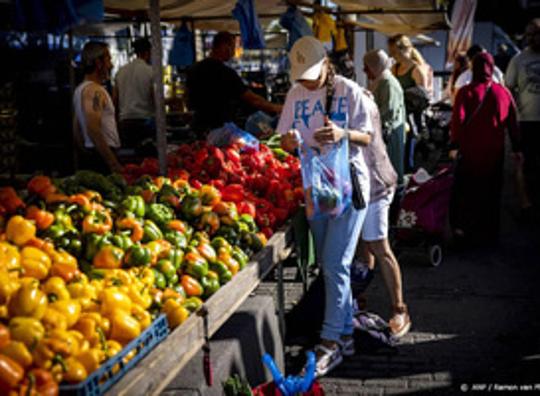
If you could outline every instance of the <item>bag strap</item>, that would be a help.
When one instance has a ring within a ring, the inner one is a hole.
[[[486,90],[486,91],[482,100],[475,110],[471,115],[464,123],[464,125],[465,127],[469,125],[470,123],[479,112],[485,103],[489,93],[491,92],[492,85],[490,84]]]

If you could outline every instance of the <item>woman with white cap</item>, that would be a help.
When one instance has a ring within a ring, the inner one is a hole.
[[[349,157],[356,170],[354,175],[357,179],[363,197],[366,201],[369,197],[369,173],[360,147],[370,143],[370,135],[374,128],[366,112],[365,95],[356,83],[334,73],[333,68],[327,57],[323,45],[313,37],[303,37],[294,44],[289,55],[291,66],[290,77],[294,84],[287,95],[277,130],[282,135],[282,148],[293,152],[299,145],[298,134],[306,145],[313,147],[336,144],[342,139],[348,139],[350,144]],[[345,355],[354,355],[352,298],[350,280],[350,268],[362,227],[366,209],[357,210],[352,204],[342,215],[336,218],[310,221],[310,227],[314,236],[317,258],[322,267],[325,289],[325,312],[320,344],[316,346],[317,365],[316,370],[317,375],[322,376],[340,363]],[[327,101],[331,104],[328,113],[325,109]]]
[[[404,164],[405,138],[405,123],[406,115],[403,90],[399,82],[390,70],[390,60],[385,51],[380,49],[367,52],[364,57],[364,71],[370,81],[370,89],[373,93],[375,101],[379,109],[382,125],[382,131],[390,160],[398,176],[398,185],[403,184]]]

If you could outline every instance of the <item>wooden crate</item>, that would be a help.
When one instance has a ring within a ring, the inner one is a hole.
[[[177,328],[145,358],[140,362],[106,393],[107,395],[124,396],[137,396],[159,395],[202,346],[204,342],[204,334],[203,319],[196,315],[191,315],[184,323]],[[266,247],[253,257],[248,265],[241,271],[227,284],[221,288],[210,298],[204,304],[208,313],[208,324],[210,336],[216,332],[238,308],[266,275],[279,263],[289,256],[293,248],[293,227],[289,224],[273,235]]]

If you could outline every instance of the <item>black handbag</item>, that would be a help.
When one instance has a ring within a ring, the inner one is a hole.
[[[350,174],[352,189],[352,202],[353,206],[356,210],[360,210],[366,208],[366,203],[363,195],[362,188],[357,176],[357,170],[355,165],[349,158]],[[330,119],[330,112],[334,94],[333,90],[327,90],[325,109],[326,116]]]

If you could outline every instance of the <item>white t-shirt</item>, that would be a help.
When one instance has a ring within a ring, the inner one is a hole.
[[[294,84],[288,92],[278,125],[277,130],[278,134],[285,134],[292,129],[297,129],[307,146],[316,147],[320,145],[313,139],[314,131],[324,126],[326,91],[325,87],[311,92],[300,84]],[[335,91],[331,108],[331,120],[340,127],[370,133],[375,130],[367,111],[368,105],[364,102],[367,100],[360,87],[353,81],[340,76],[335,76]],[[369,175],[361,147],[355,144],[350,144],[350,158],[355,163],[365,200],[369,201]]]
[[[456,81],[455,85],[454,85],[456,93],[462,87],[471,83],[472,79],[472,69],[468,69],[460,74]],[[493,81],[500,84],[504,84],[504,76],[501,70],[495,65],[493,72],[493,76],[492,77]]]
[[[152,94],[152,67],[139,57],[130,63],[120,68],[116,76],[116,86],[118,90],[119,98],[118,97],[119,115],[120,120],[131,119],[145,119],[153,117],[155,109]]]

